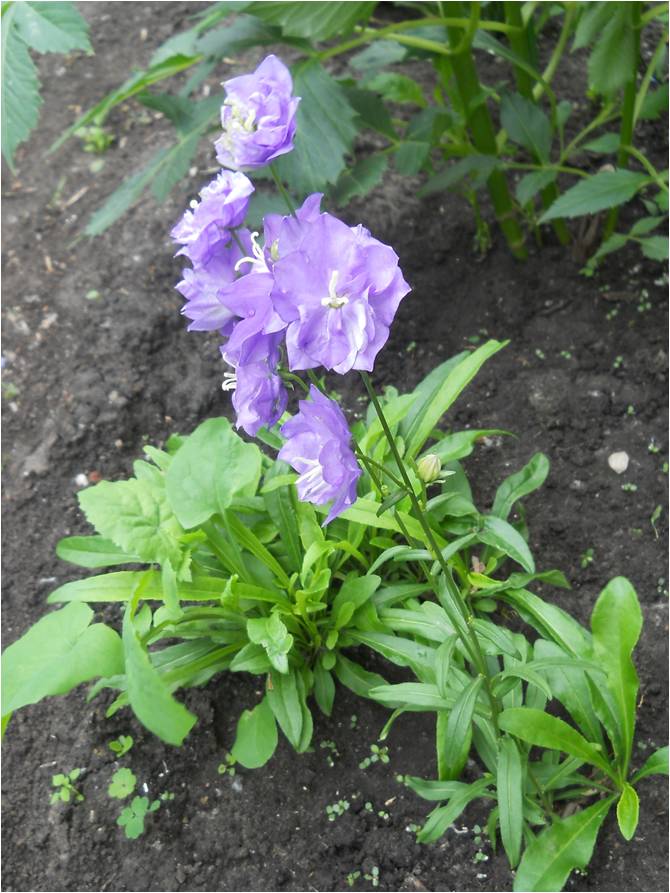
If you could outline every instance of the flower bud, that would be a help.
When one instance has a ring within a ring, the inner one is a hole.
[[[441,460],[436,454],[427,454],[421,458],[417,464],[418,475],[423,482],[427,484],[434,482],[440,476],[441,468]]]

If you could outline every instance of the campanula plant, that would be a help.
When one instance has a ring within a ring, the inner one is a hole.
[[[488,833],[500,836],[520,890],[560,889],[573,868],[587,865],[603,818],[614,803],[623,837],[632,838],[638,819],[637,780],[653,772],[667,772],[667,750],[659,751],[637,772],[631,766],[637,683],[631,656],[641,628],[641,612],[632,584],[618,577],[605,588],[594,609],[590,631],[528,589],[536,581],[563,587],[569,584],[558,570],[537,571],[520,502],[544,482],[549,461],[539,452],[500,485],[489,512],[477,509],[461,461],[490,430],[442,432],[439,421],[486,361],[506,345],[493,340],[440,364],[411,394],[377,393],[370,375],[400,305],[410,292],[396,253],[361,226],[351,227],[321,208],[322,196],[313,192],[296,210],[274,170],[288,213],[265,215],[262,238],[244,226],[254,185],[247,174],[291,151],[297,103],[288,69],[272,55],[252,74],[228,82],[217,155],[228,167],[204,187],[172,231],[178,254],[190,262],[178,286],[191,331],[217,331],[238,430],[258,439],[269,452],[242,438],[225,418],[205,420],[189,437],[172,436],[162,449],[148,447],[129,480],[100,483],[80,493],[80,505],[97,534],[60,541],[59,556],[86,568],[144,565],[67,583],[48,598],[66,606],[44,617],[3,654],[3,716],[7,722],[14,710],[96,679],[89,697],[112,691],[108,714],[129,706],[142,724],[172,746],[182,744],[197,719],[174,692],[207,683],[221,671],[250,673],[263,678],[262,697],[239,717],[231,759],[252,769],[272,758],[280,729],[298,753],[309,748],[314,728],[313,701],[326,716],[332,712],[337,682],[394,710],[380,737],[403,712],[435,712],[437,780],[407,779],[420,795],[439,803],[418,835],[423,843],[438,839],[472,799],[492,801]],[[357,371],[370,400],[365,420],[352,425],[324,383],[323,373],[346,374]],[[352,657],[352,647],[369,649],[412,674],[415,680],[391,684]],[[91,622],[96,603],[121,604],[120,634],[110,625]],[[460,779],[472,755],[482,772],[474,782]],[[557,704],[566,709],[571,724],[546,710]],[[300,399],[293,416],[286,410],[295,391]]]

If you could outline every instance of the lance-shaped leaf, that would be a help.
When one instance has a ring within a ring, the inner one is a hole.
[[[648,776],[658,774],[669,775],[668,760],[668,746],[665,746],[655,751],[647,760],[640,770],[633,775],[631,781],[635,783]]]
[[[561,891],[571,871],[576,868],[584,869],[590,861],[598,832],[614,798],[607,798],[565,819],[556,819],[550,827],[537,836],[525,851],[517,870],[514,882],[514,891]]]
[[[631,840],[636,830],[639,818],[639,800],[636,791],[630,784],[626,783],[623,788],[622,792],[618,801],[616,810],[619,827],[623,837],[627,840]]]
[[[542,486],[549,472],[549,461],[543,453],[536,453],[524,467],[507,478],[497,489],[491,514],[506,521],[516,502]]]
[[[439,807],[430,814],[425,824],[417,836],[418,843],[429,843],[438,840],[472,800],[482,796],[489,796],[488,789],[491,784],[491,778],[482,778],[471,784],[465,785],[456,793],[452,795],[447,805]]]
[[[465,765],[470,749],[472,737],[472,723],[477,697],[484,680],[481,676],[474,679],[465,687],[457,698],[453,708],[449,714],[444,731],[444,739],[437,742],[439,775],[441,779],[458,779]],[[438,723],[438,732],[441,731]]]
[[[530,574],[535,574],[534,560],[526,542],[519,532],[508,522],[494,515],[490,515],[483,518],[482,526],[478,532],[478,538],[489,546],[509,556],[519,564]]]
[[[591,621],[595,656],[607,674],[607,685],[613,696],[617,710],[616,720],[621,733],[624,750],[622,772],[626,778],[632,746],[635,723],[638,678],[631,657],[642,628],[642,614],[636,593],[629,581],[621,576],[610,581],[600,595],[593,610]]]
[[[524,768],[521,755],[515,741],[511,738],[504,736],[499,741],[497,772],[497,790],[501,838],[511,867],[515,868],[520,858],[523,829]]]
[[[539,222],[544,223],[559,218],[568,218],[592,214],[602,210],[621,205],[630,200],[649,179],[648,175],[632,171],[623,169],[615,171],[603,171],[583,179],[560,196],[542,216]]]

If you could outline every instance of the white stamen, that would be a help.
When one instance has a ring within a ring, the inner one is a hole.
[[[251,233],[252,252],[254,256],[243,257],[236,262],[234,269],[235,272],[239,272],[240,267],[245,263],[259,264],[265,272],[267,269],[263,249],[258,241],[259,233],[256,231]]]
[[[189,204],[192,209],[196,209],[198,206],[198,201],[194,199],[192,199]]]
[[[322,306],[334,309],[338,309],[347,304],[349,301],[348,297],[337,295],[336,288],[339,275],[339,271],[336,270],[332,272],[329,282],[329,295],[321,300]]]
[[[230,391],[235,390],[237,384],[236,377],[235,373],[226,372],[224,375],[224,380],[222,384],[222,391]]]

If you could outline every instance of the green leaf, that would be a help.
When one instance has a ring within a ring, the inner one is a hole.
[[[472,800],[485,795],[491,782],[490,778],[482,778],[469,785],[465,785],[456,793],[451,796],[448,805],[439,807],[430,814],[425,824],[417,836],[417,841],[421,843],[430,843],[438,840]]]
[[[124,799],[132,793],[135,789],[137,778],[130,768],[122,767],[115,772],[108,787],[108,795],[113,798],[120,799]]]
[[[91,624],[93,612],[87,605],[75,603],[44,616],[17,641],[7,647],[2,656],[2,716],[6,715],[26,705],[35,703],[48,696],[64,694],[80,684],[100,676],[112,676],[123,672],[124,664],[120,638],[115,631],[101,623]]]
[[[347,204],[351,199],[357,196],[364,196],[381,182],[388,164],[387,156],[378,154],[369,156],[359,161],[350,168],[343,171],[330,193],[332,200],[340,207]]]
[[[351,67],[363,73],[377,70],[402,61],[407,54],[407,48],[392,40],[376,40],[362,51],[351,57],[347,62]]]
[[[100,536],[75,536],[61,539],[57,544],[56,553],[61,559],[82,567],[91,568],[98,568],[130,563],[139,563],[141,559],[137,555],[129,554],[119,549],[112,541]]]
[[[652,260],[663,262],[668,259],[669,251],[669,240],[667,236],[654,236],[647,238],[638,240],[644,256]]]
[[[583,6],[575,32],[575,34],[572,51],[583,48],[593,43],[605,27],[611,16],[611,8],[604,4],[594,2]]]
[[[32,48],[41,53],[51,52],[60,53],[68,53],[77,49],[92,53],[92,49],[88,37],[88,25],[72,2],[25,2],[13,4],[17,7],[15,23],[22,39]]]
[[[370,600],[381,584],[381,577],[369,572],[367,575],[359,577],[354,576],[345,581],[333,601],[331,611],[335,616],[346,602],[353,603],[355,610]]]
[[[607,686],[613,695],[617,710],[617,723],[621,731],[624,749],[623,777],[626,777],[634,735],[638,678],[631,657],[642,628],[642,614],[636,593],[629,581],[621,576],[610,581],[600,595],[593,610],[591,621],[593,637],[594,656],[607,674]]]
[[[500,728],[530,744],[564,752],[602,769],[607,775],[612,776],[612,769],[597,745],[590,743],[563,720],[533,708],[520,707],[507,709],[500,714],[499,719]]]
[[[473,187],[483,184],[489,177],[494,170],[500,166],[499,159],[491,155],[483,155],[471,154],[452,164],[429,179],[425,185],[419,189],[417,195],[422,198],[438,192],[442,192],[454,188],[467,178],[470,178]]]
[[[529,548],[522,536],[511,524],[494,515],[483,517],[482,525],[477,535],[482,542],[506,554],[519,564],[530,574],[535,574],[535,564]]]
[[[438,750],[441,757],[439,761],[441,766],[440,777],[446,780],[454,780],[459,777],[466,763],[470,749],[472,734],[472,723],[476,700],[483,683],[483,676],[471,680],[458,696],[448,717],[444,740],[438,743]]]
[[[371,91],[353,87],[345,86],[344,91],[348,101],[363,124],[394,141],[398,138],[390,114],[381,98]]]
[[[457,362],[450,361],[432,372],[415,391],[421,402],[415,413],[407,415],[401,424],[401,431],[406,443],[406,455],[412,458],[417,455],[443,415],[448,410],[486,361],[504,346],[506,342],[491,340],[472,353],[454,358]]]
[[[598,34],[597,40],[588,60],[588,74],[590,86],[602,95],[611,96],[626,85],[631,79],[636,77],[636,43],[629,5],[621,2],[609,5],[610,14],[604,27]]]
[[[317,704],[326,717],[331,715],[335,692],[335,686],[331,672],[324,668],[320,660],[314,665],[314,693]]]
[[[511,737],[503,736],[499,742],[497,777],[497,794],[501,837],[511,868],[515,868],[520,860],[523,826],[524,769],[521,755],[515,741]]]
[[[246,12],[270,24],[280,26],[284,35],[307,38],[312,41],[323,41],[335,36],[349,33],[356,24],[366,22],[376,6],[376,2],[319,2],[312,2],[307,5],[303,2],[275,2],[267,0],[264,2],[256,2],[246,6]],[[302,95],[296,90],[294,95]]]
[[[668,746],[664,746],[655,751],[647,760],[640,770],[633,774],[631,781],[635,783],[646,777],[651,775],[662,774],[667,776],[669,774],[668,761]]]
[[[229,421],[224,418],[206,420],[189,436],[174,457],[166,476],[166,487],[171,506],[180,522],[186,528],[196,527],[208,520],[213,514],[222,514],[236,495],[254,495],[260,478],[261,466],[261,453],[256,445],[244,442],[233,430]]]
[[[623,169],[613,171],[603,171],[583,179],[560,196],[540,218],[540,224],[558,218],[569,218],[595,213],[601,210],[621,205],[630,200],[649,179],[647,175]]]
[[[357,130],[355,122],[356,114],[349,102],[343,89],[325,70],[317,61],[309,61],[300,64],[293,69],[294,83],[294,94],[301,97],[297,115],[297,128],[293,151],[279,158],[275,163],[278,174],[297,195],[323,190],[327,184],[334,184],[346,166],[346,155],[351,151]]]
[[[274,754],[278,741],[277,725],[266,695],[263,700],[252,709],[243,711],[238,721],[235,742],[231,752],[232,757],[244,767],[250,769],[258,768],[266,764]]]
[[[36,68],[31,59],[26,45],[20,36],[16,23],[20,8],[25,4],[15,2],[8,7],[2,18],[1,107],[2,153],[11,170],[14,170],[13,163],[14,154],[18,145],[26,140],[30,133],[37,124],[42,100],[39,93],[40,84]]]
[[[548,162],[552,143],[552,129],[550,121],[539,105],[518,93],[505,93],[501,99],[500,112],[501,123],[510,139],[524,148],[535,158],[542,162]]]
[[[286,485],[269,490],[267,486],[286,474],[288,467],[284,462],[275,461],[270,470],[265,476],[265,486],[262,491],[265,506],[272,521],[279,533],[289,570],[293,572],[300,572],[303,554],[300,537],[296,505],[297,500],[295,487],[291,485]]]
[[[425,108],[427,104],[421,86],[413,79],[405,75],[395,72],[386,71],[378,73],[373,77],[365,80],[365,88],[382,95],[386,101],[403,104],[415,104]]]
[[[71,602],[89,602],[93,603],[126,601],[130,599],[139,582],[147,573],[143,571],[124,571],[99,575],[81,580],[68,582],[51,593],[47,599],[48,603]],[[178,581],[178,595],[181,600],[194,601],[219,600],[225,591],[228,581],[220,577],[197,576],[191,581]],[[141,598],[159,600],[164,598],[160,573],[148,572],[146,587],[142,592]],[[233,587],[234,592],[244,598],[257,599],[268,594],[260,587],[236,582]]]
[[[127,554],[136,554],[145,562],[170,563],[176,571],[180,566],[182,558],[181,545],[179,541],[183,531],[167,499],[162,479],[160,485],[147,479],[132,478],[125,481],[110,482],[104,481],[79,493],[80,505],[89,521],[103,537],[110,539]]]
[[[339,682],[361,697],[370,697],[370,690],[376,687],[386,685],[386,680],[378,674],[366,670],[358,664],[341,654],[338,654],[336,663],[334,668],[334,672]]]
[[[526,621],[544,637],[555,642],[568,654],[577,657],[590,657],[591,642],[589,633],[572,617],[557,606],[549,604],[529,591],[521,589],[505,591],[500,597],[513,606]]]
[[[620,830],[623,837],[627,840],[631,840],[633,837],[638,824],[639,816],[639,800],[636,791],[630,784],[626,783],[617,804],[616,814]]]
[[[349,637],[358,643],[363,644],[383,655],[386,659],[399,666],[412,668],[420,678],[427,672],[429,676],[433,676],[433,657],[431,648],[402,637],[376,632],[364,632],[352,629],[349,633]]]
[[[638,118],[644,120],[653,120],[661,116],[668,109],[669,84],[666,82],[653,91],[649,91],[646,95],[641,106]]]
[[[510,432],[500,429],[475,429],[450,433],[429,448],[429,452],[438,456],[443,464],[470,456],[477,442],[485,438],[500,435],[510,435]]]
[[[515,876],[513,891],[561,891],[571,871],[576,868],[585,869],[591,858],[600,827],[614,799],[608,797],[565,819],[555,819],[551,826],[536,837],[525,851]]]
[[[171,695],[168,687],[152,664],[149,655],[140,640],[134,620],[134,608],[132,600],[127,606],[123,621],[123,642],[125,657],[125,670],[128,700],[135,714],[144,726],[163,740],[175,746],[180,746],[196,721],[196,717]]]
[[[540,171],[534,171],[523,176],[518,183],[515,190],[517,201],[523,206],[527,205],[535,196],[547,186],[554,182],[558,172],[551,170],[542,170]]]
[[[503,520],[507,519],[515,503],[542,486],[549,472],[550,464],[548,459],[543,453],[536,453],[527,464],[519,471],[506,478],[497,489],[491,514]]]
[[[424,683],[408,683],[388,684],[384,683],[371,688],[366,695],[392,709],[399,708],[415,711],[443,711],[452,709],[454,702],[453,696],[441,696],[436,685]]]
[[[417,141],[406,140],[400,144],[395,154],[395,164],[398,172],[406,176],[413,176],[419,173],[423,167],[429,155],[431,147],[430,143]]]
[[[620,135],[612,132],[608,132],[582,145],[582,150],[597,154],[615,154],[618,150],[620,146]]]
[[[301,684],[302,680],[299,672],[292,670],[286,675],[271,672],[271,683],[267,690],[267,699],[273,713],[282,730],[296,751],[300,752],[303,731],[304,713],[301,696],[303,690]]]

